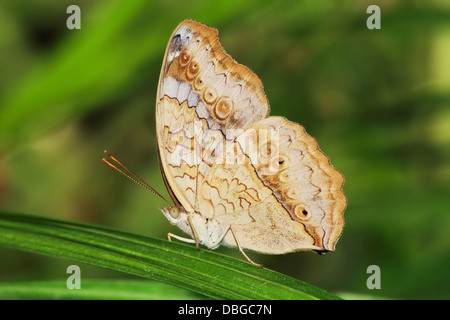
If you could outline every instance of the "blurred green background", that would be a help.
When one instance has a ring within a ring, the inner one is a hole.
[[[249,252],[252,259],[270,268],[333,292],[410,299],[450,299],[450,3],[446,1],[376,1],[381,9],[381,31],[366,28],[367,8],[373,1],[255,1],[149,1],[139,0],[117,1],[1,0],[0,5],[0,185],[0,209],[95,224],[164,239],[168,232],[182,233],[167,221],[157,208],[165,203],[102,164],[103,150],[107,149],[156,189],[166,195],[157,164],[154,111],[156,90],[165,47],[175,27],[186,18],[194,19],[219,29],[224,48],[237,61],[250,67],[262,80],[274,115],[282,115],[303,125],[346,178],[344,189],[348,202],[344,232],[335,252],[322,256],[304,252],[272,257]],[[0,282],[37,280],[66,279],[66,267],[73,262],[0,248]],[[79,264],[84,278],[127,278],[124,274]],[[67,8],[72,3],[81,7],[81,31],[66,28]],[[381,270],[381,290],[368,290],[366,268],[377,264]],[[219,248],[219,252],[242,258],[238,250]]]

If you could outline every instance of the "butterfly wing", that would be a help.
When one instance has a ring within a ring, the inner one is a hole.
[[[242,153],[236,163],[218,164],[209,171],[201,188],[201,203],[209,205],[214,212],[214,216],[224,225],[230,225],[241,247],[264,253],[277,254],[301,250],[332,251],[342,232],[344,221],[343,215],[346,205],[346,199],[342,190],[344,178],[330,163],[328,158],[318,147],[316,140],[305,132],[304,127],[280,117],[269,117],[254,124],[248,128],[237,138],[234,152]],[[231,234],[224,239],[224,244],[235,245],[235,240]]]
[[[233,140],[241,131],[229,130],[244,128],[264,118],[269,114],[269,106],[259,78],[245,66],[236,63],[223,49],[218,39],[218,31],[193,21],[186,20],[177,27],[172,36],[167,47],[159,81],[156,110],[156,128],[161,171],[170,194],[175,203],[183,206],[188,213],[194,211],[197,206],[196,194],[201,180],[210,168],[209,160],[224,139]]]

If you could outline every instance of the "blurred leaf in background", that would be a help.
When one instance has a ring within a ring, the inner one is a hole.
[[[0,2],[0,182],[0,206],[7,210],[97,224],[161,238],[174,230],[158,210],[162,201],[114,173],[101,162],[102,150],[108,149],[159,191],[165,192],[157,164],[154,125],[155,94],[165,47],[175,27],[184,19],[194,19],[219,29],[224,49],[239,62],[248,66],[261,77],[274,115],[282,115],[303,125],[319,142],[321,148],[346,178],[345,190],[348,200],[345,229],[336,251],[325,256],[303,253],[275,256],[251,255],[267,267],[330,291],[377,295],[394,298],[449,298],[450,234],[450,193],[450,5],[445,1],[377,1],[381,11],[381,30],[368,30],[366,25],[368,1],[224,1],[73,1],[81,10],[81,30],[68,30],[66,24],[68,3],[56,0],[30,1],[19,0]],[[63,276],[67,262],[0,248],[0,281],[53,280]],[[381,267],[381,290],[367,290],[367,267],[374,264]],[[81,266],[92,277],[112,278],[119,275],[95,267]],[[238,256],[237,250],[219,248],[220,252]]]

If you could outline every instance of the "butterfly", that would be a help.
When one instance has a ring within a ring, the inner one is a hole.
[[[160,209],[167,219],[192,238],[188,238],[169,233],[168,237],[214,249],[222,245],[238,248],[248,261],[255,264],[245,253],[244,249],[267,254],[281,254],[303,250],[312,250],[322,254],[333,250],[343,230],[346,199],[342,190],[344,181],[343,175],[332,166],[328,158],[319,148],[316,140],[305,132],[303,126],[278,116],[269,116],[270,108],[260,79],[247,67],[236,62],[224,50],[219,40],[217,30],[191,20],[185,20],[174,31],[167,46],[159,80],[156,105],[156,123],[158,158],[162,177],[173,203]]]

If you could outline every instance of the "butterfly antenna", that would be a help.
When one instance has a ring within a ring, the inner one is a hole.
[[[129,173],[131,174],[131,176],[126,173],[120,169],[104,158],[101,160],[104,162],[134,182],[144,188],[150,191],[157,196],[167,203],[170,207],[172,205],[161,195],[154,189],[149,185],[142,179],[136,175],[130,170],[126,167],[111,154],[106,150],[103,152],[107,155]]]

